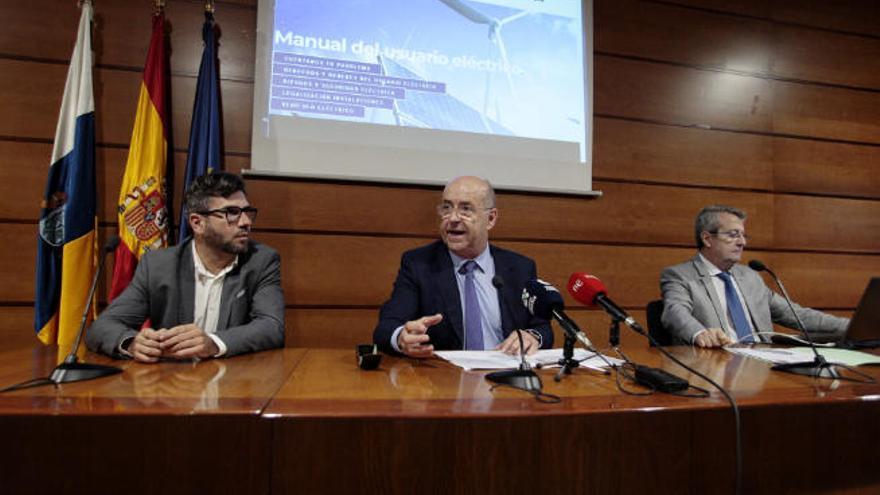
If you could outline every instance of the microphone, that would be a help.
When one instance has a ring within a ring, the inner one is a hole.
[[[571,275],[568,284],[568,289],[570,294],[578,301],[587,306],[601,306],[612,318],[623,322],[632,329],[640,334],[645,335],[646,333],[639,323],[611,300],[607,295],[607,291],[604,285],[597,277],[581,272],[576,272]]]
[[[564,313],[564,302],[560,293],[554,286],[540,279],[534,279],[526,282],[522,292],[522,302],[531,314],[540,318],[556,320],[568,335],[582,343],[587,349],[592,349],[593,345],[584,333],[580,330],[575,322]]]
[[[504,299],[503,294],[504,281],[502,277],[496,274],[492,279],[492,285],[496,288],[503,310],[507,310],[512,318],[513,314],[506,300]],[[524,345],[521,329],[516,329],[519,340],[521,353],[520,354],[521,359],[520,370],[528,370],[531,368],[525,358]]]
[[[77,351],[80,345],[88,317],[93,301],[97,283],[102,272],[107,253],[114,252],[121,239],[115,235],[108,238],[103,247],[96,272],[93,278],[88,296],[86,300],[86,306],[83,312],[79,329],[74,343],[70,352],[62,363],[57,366],[50,375],[49,380],[55,384],[92,379],[121,372],[120,368],[108,366],[78,362]]]
[[[518,370],[503,370],[486,374],[486,379],[495,383],[502,384],[530,392],[541,392],[542,388],[542,383],[539,376],[532,370],[525,357],[525,349],[521,329],[515,329],[519,339],[520,347],[520,354],[521,362]],[[513,313],[503,295],[504,280],[501,276],[495,275],[492,279],[492,283],[498,293],[498,297],[501,302],[502,311],[506,309],[512,318]]]
[[[819,353],[811,336],[806,330],[804,325],[798,314],[795,310],[792,302],[782,282],[772,270],[759,260],[753,259],[747,264],[751,269],[757,272],[767,272],[771,277],[779,288],[791,311],[794,316],[800,331],[806,338],[815,356],[813,361],[780,364],[774,365],[771,369],[797,374],[818,377],[831,378],[833,379],[841,376],[834,363],[828,363],[823,356]]]

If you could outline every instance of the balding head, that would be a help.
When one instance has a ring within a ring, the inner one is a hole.
[[[453,253],[468,259],[476,258],[488,246],[488,231],[494,227],[498,214],[495,208],[495,193],[490,183],[484,179],[472,176],[462,176],[451,180],[444,189],[440,212],[441,217],[440,228],[440,236]]]
[[[444,189],[444,197],[451,188],[469,191],[477,195],[480,199],[479,206],[486,208],[495,208],[495,192],[489,181],[483,178],[475,176],[460,176],[449,181]]]

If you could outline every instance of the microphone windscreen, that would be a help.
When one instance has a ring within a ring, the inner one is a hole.
[[[764,263],[759,260],[753,259],[748,264],[749,267],[754,270],[759,272],[764,271],[768,268],[764,264]]]
[[[492,279],[492,284],[497,290],[501,290],[504,286],[504,282],[502,277],[498,275],[494,275]]]
[[[116,235],[111,235],[113,236],[108,237],[105,243],[104,248],[106,252],[111,252],[116,249],[120,242],[120,238]]]
[[[532,315],[548,320],[551,319],[553,309],[561,310],[564,309],[564,302],[561,295],[557,289],[550,284],[539,279],[534,279],[526,282],[522,292],[522,302]]]
[[[587,306],[594,306],[596,297],[600,294],[607,295],[607,291],[603,283],[597,277],[581,272],[576,272],[571,275],[568,284],[568,289],[570,294],[579,302]]]

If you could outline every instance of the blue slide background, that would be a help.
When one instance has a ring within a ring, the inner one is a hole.
[[[518,136],[580,143],[582,151],[585,139],[583,38],[580,2],[575,0],[548,0],[530,2],[528,14],[521,9],[473,1],[458,2],[485,16],[503,22],[497,32],[506,49],[510,78],[501,65],[503,60],[490,25],[474,22],[440,0],[344,0],[340,1],[276,0],[273,40],[273,84],[269,107],[272,114],[424,127],[436,129]],[[542,13],[542,8],[552,2],[552,13]],[[568,12],[558,16],[561,3]]]

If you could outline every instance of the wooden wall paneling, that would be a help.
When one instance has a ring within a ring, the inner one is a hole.
[[[759,193],[619,183],[596,181],[594,187],[604,192],[600,199],[560,196],[499,193],[497,201],[501,217],[491,235],[497,239],[531,239],[650,244],[693,245],[693,219],[703,206],[719,202],[738,205],[754,216],[749,230],[755,246],[772,247],[772,196]],[[436,237],[438,222],[434,209],[441,196],[439,189],[354,185],[317,182],[287,182],[268,180],[249,180],[249,193],[255,203],[266,197],[275,205],[265,215],[261,212],[258,227],[269,229],[291,229],[322,232],[402,234]],[[340,208],[341,203],[357,207]]]
[[[779,133],[847,140],[865,143],[880,144],[880,92],[874,92],[822,87],[794,83],[777,82],[773,83],[773,109],[772,113],[773,131]]]
[[[259,233],[258,238],[279,250],[282,257],[282,275],[287,305],[299,306],[335,305],[340,306],[378,306],[389,297],[399,264],[400,256],[404,251],[427,243],[431,239],[335,235]],[[497,244],[536,259],[539,277],[564,289],[571,273],[577,271],[590,273],[602,279],[614,300],[625,307],[640,308],[660,295],[659,276],[663,268],[688,260],[696,253],[691,248],[669,248],[534,242],[506,242]],[[760,258],[786,278],[788,289],[801,295],[798,300],[810,306],[837,308],[854,308],[870,273],[880,273],[880,256],[801,253],[780,253],[748,252],[744,260]],[[577,306],[575,302],[566,296],[567,305]],[[833,294],[825,289],[830,285],[837,288]]]
[[[594,59],[595,73],[594,82],[594,112],[603,116],[613,116],[650,120],[687,125],[696,125],[768,132],[772,130],[773,91],[772,81],[753,77],[617,58],[598,54]]]
[[[641,178],[707,186],[723,186],[876,198],[880,197],[880,174],[876,174],[876,164],[880,157],[880,147],[752,135],[653,125],[597,118],[597,152],[595,156],[596,188],[609,193],[615,187],[626,187],[606,184],[602,179],[613,178],[628,181]],[[383,220],[402,224],[399,231],[428,233],[418,226],[433,219],[433,207],[440,188],[419,188],[414,192],[396,187],[339,183],[328,189],[327,183],[248,179],[249,188],[254,190],[254,198],[271,198],[291,207],[305,208],[300,215],[290,218],[285,208],[275,208],[261,212],[261,222],[278,227],[294,223],[308,229],[319,229],[328,223],[327,213],[343,217],[341,223],[364,225],[361,218],[367,213],[355,207],[330,211],[321,209],[328,199],[350,202],[372,208],[377,194],[388,204],[405,204],[408,214],[384,215]],[[249,159],[227,154],[227,170],[238,171],[248,166]],[[177,163],[185,163],[185,153],[177,153]],[[580,201],[581,206],[589,206],[591,201]]]
[[[52,144],[48,143],[32,142],[0,141],[0,204],[0,218],[15,221],[36,222],[39,216],[39,205],[45,188],[51,156]],[[99,222],[115,223],[117,219],[115,210],[127,156],[127,149],[102,146],[96,146],[96,172]],[[179,214],[182,195],[182,182],[186,161],[186,152],[177,152],[174,156],[176,185],[172,189],[175,214]],[[226,157],[227,170],[238,173],[247,161],[245,158],[230,155]],[[261,198],[250,198],[258,204]],[[268,209],[270,204],[267,199],[265,205]]]
[[[746,259],[760,259],[773,269],[782,280],[792,298],[800,304],[816,308],[855,309],[871,277],[880,276],[880,256],[836,255],[790,253],[783,252],[761,253],[746,253]],[[769,287],[775,287],[771,279],[765,278]]]
[[[870,88],[880,88],[880,73],[873,69],[873,61],[880,57],[880,39],[814,29],[682,7],[665,3],[627,1],[597,2],[595,29],[596,49],[601,52],[640,57],[704,67],[708,67],[810,81]]]
[[[36,336],[34,329],[34,310],[32,306],[0,306],[0,342],[2,342],[2,347],[0,347],[0,353],[20,349],[26,349],[33,348],[39,341]]]
[[[693,217],[702,206],[717,202],[739,205],[750,214],[749,226],[753,247],[770,248],[876,252],[878,246],[877,211],[880,206],[876,201],[756,193],[598,182],[596,186],[604,192],[604,198],[591,200],[562,196],[537,196],[509,193],[500,193],[498,202],[502,215],[493,236],[505,239],[551,239],[574,241],[678,245],[691,245]],[[393,233],[410,235],[435,236],[437,221],[432,207],[439,199],[439,190],[313,182],[294,182],[248,179],[250,200],[263,209],[256,228],[334,232]],[[2,168],[10,195],[0,196],[6,218],[36,221],[37,205],[44,186],[50,144],[2,142],[0,147],[31,166]],[[99,215],[102,222],[115,222],[115,205],[124,168],[126,150],[99,146]],[[175,153],[176,177],[182,179],[186,153]],[[181,184],[175,184],[173,206],[178,209],[181,201]],[[239,168],[247,161],[240,157],[230,156],[231,169]],[[357,208],[338,208],[343,203],[362,206]],[[408,214],[401,211],[400,204],[410,205]],[[381,223],[365,222],[366,218],[381,219]]]
[[[673,0],[677,4],[688,5],[698,8],[768,19],[784,23],[793,23],[811,27],[880,36],[880,10],[874,0],[848,0],[844,2],[829,2],[825,0],[774,0],[770,2],[763,0]]]
[[[66,65],[0,59],[0,104],[14,119],[0,119],[0,135],[31,138],[53,139],[67,69]],[[99,143],[114,143],[128,147],[130,141],[142,73],[99,68],[94,71],[96,110],[96,138]],[[226,153],[249,151],[252,99],[252,84],[225,80],[221,86],[224,117],[224,136]],[[175,148],[185,150],[188,146],[189,131],[196,79],[192,77],[172,76],[172,120]],[[29,84],[21,85],[25,79]]]
[[[0,8],[0,17],[6,19],[7,28],[0,35],[0,56],[29,57],[67,62],[70,57],[76,34],[79,11],[74,3],[55,0],[34,0],[25,8],[15,2],[5,2]],[[151,16],[154,8],[151,2],[98,2],[95,7],[95,24],[93,30],[93,46],[96,64],[143,69],[152,30]],[[252,80],[255,48],[256,9],[220,5],[215,18],[221,30],[219,56],[220,78],[225,79]],[[198,72],[203,47],[202,30],[204,6],[199,2],[169,2],[166,7],[166,17],[169,28],[170,68],[173,73],[195,76]],[[40,40],[22,44],[21,40]]]
[[[707,11],[685,8],[665,3],[628,0],[619,1],[599,0],[595,3],[596,18],[594,26],[596,48],[599,52],[647,58],[684,64],[758,73],[770,73],[773,68],[774,31],[780,29],[772,24],[752,19],[722,15]]]
[[[22,220],[36,222],[39,217],[40,203],[44,194],[52,152],[52,144],[48,143],[18,142],[0,140],[0,218],[7,220]],[[98,178],[102,174],[98,167]],[[101,158],[96,158],[99,163]]]
[[[685,189],[673,187],[594,181],[594,187],[603,192],[603,196],[595,200],[577,200],[567,197],[532,197],[524,195],[502,195],[498,201],[502,214],[494,234],[496,238],[513,239],[551,239],[578,241],[692,246],[694,242],[693,221],[700,209],[708,204],[721,203],[737,205],[754,214],[756,220],[751,227],[757,246],[772,246],[772,228],[764,214],[772,208],[770,196],[762,194],[706,189]]]
[[[35,296],[36,250],[38,231],[38,223],[0,223],[0,238],[5,239],[4,255],[0,257],[0,303],[33,304]],[[107,286],[112,276],[112,256],[108,256],[104,280],[100,281],[97,290],[99,301],[103,301]],[[106,240],[108,235],[116,233],[116,228],[98,227],[98,240],[100,244]]]
[[[594,181],[613,179],[624,181],[643,181],[676,184],[769,190],[773,189],[774,165],[773,143],[775,138],[765,136],[654,124],[600,117],[595,117],[594,122],[593,173]]]
[[[219,31],[217,55],[219,60],[218,73],[223,85],[227,80],[254,81],[254,61],[256,46],[256,9],[232,5],[226,5],[216,2],[215,9],[215,21]],[[204,2],[194,2],[169,2],[166,7],[166,16],[171,27],[170,38],[170,65],[173,73],[197,76],[204,46],[202,38],[202,28],[204,20]],[[116,39],[121,35],[116,33],[107,33],[106,39]],[[149,33],[142,42],[146,44],[149,38]]]
[[[16,224],[0,223],[0,238],[4,239],[4,255],[0,257],[0,301],[18,303],[33,303],[35,295],[35,279],[36,252],[38,229],[37,224]]]
[[[775,47],[773,73],[780,76],[803,80],[818,81],[856,87],[880,89],[880,75],[874,66],[880,54],[880,37],[869,37],[825,31],[796,28],[782,27],[774,31],[777,43]]]
[[[440,187],[399,186],[316,181],[282,180],[252,178],[247,180],[249,199],[255,204],[266,204],[266,208],[261,209],[257,227],[262,228],[333,232],[373,232],[433,236],[437,233],[438,218],[434,207],[440,202],[441,192]]]
[[[655,124],[601,117],[594,119],[593,175],[597,184],[610,179],[628,182],[640,181],[699,186],[809,193],[876,198],[880,197],[880,178],[876,164],[880,162],[880,146],[861,145],[769,136]]]
[[[804,192],[855,197],[880,198],[880,175],[877,164],[880,163],[880,146],[857,145],[800,139],[772,138],[773,162],[773,190],[785,192]]]
[[[4,59],[0,59],[0,108],[3,108],[3,117],[0,121],[0,136],[7,136],[54,139],[54,134],[61,102],[64,83],[68,67],[57,64],[47,64]]]
[[[767,133],[778,133],[879,144],[880,138],[880,94],[872,92],[783,82],[733,74],[621,59],[608,56],[595,56],[596,76],[594,80],[595,112],[602,115],[651,120],[675,124],[707,126]]]
[[[64,60],[69,60],[75,41],[80,13],[76,3],[57,0],[35,0],[25,4],[14,2],[0,2],[0,17],[7,20],[8,24],[0,33],[0,54]],[[47,15],[50,11],[53,15]]]
[[[838,251],[859,251],[880,254],[880,201],[851,199],[824,198],[790,195],[775,195],[774,200],[774,247],[780,249],[802,249],[807,246],[811,248]]]

